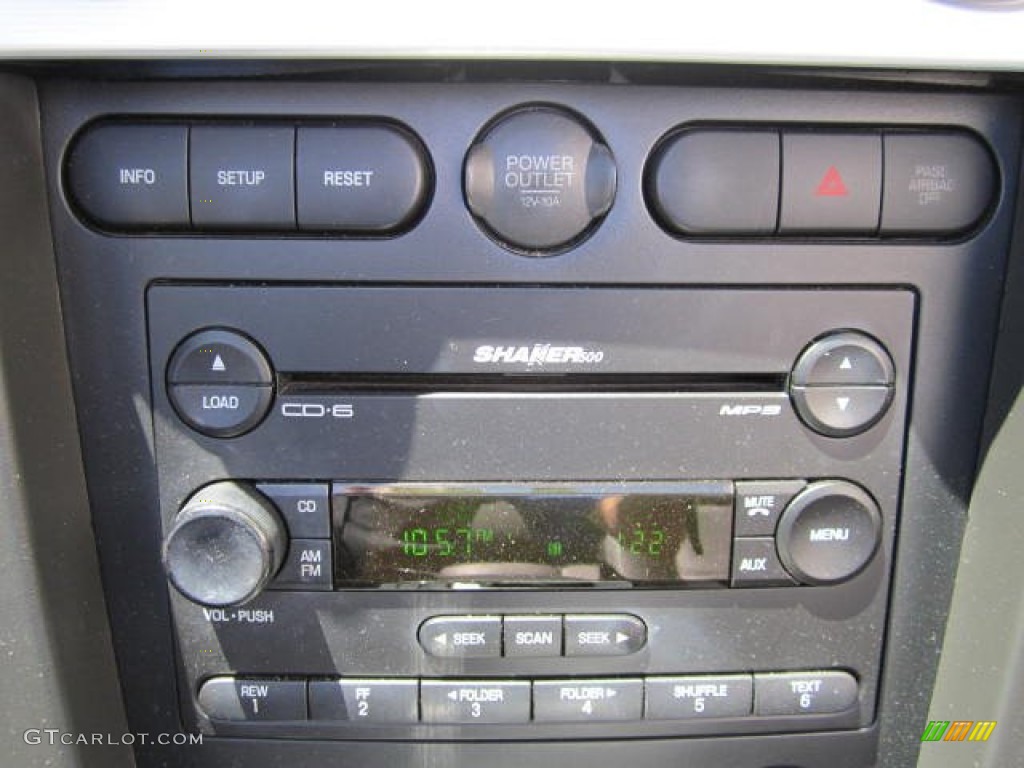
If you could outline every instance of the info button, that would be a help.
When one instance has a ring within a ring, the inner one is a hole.
[[[419,641],[427,655],[443,658],[494,658],[500,656],[501,648],[502,620],[500,616],[449,616],[431,618],[424,622],[419,629]]]

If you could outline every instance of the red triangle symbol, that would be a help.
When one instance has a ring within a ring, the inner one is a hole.
[[[816,196],[827,197],[840,197],[848,195],[848,190],[837,168],[832,164],[827,170],[822,180],[815,190]]]

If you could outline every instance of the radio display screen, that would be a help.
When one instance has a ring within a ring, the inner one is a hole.
[[[619,485],[487,486],[408,484],[348,487],[335,495],[335,577],[338,587],[379,586],[471,587],[545,583],[667,586],[728,581],[732,532],[732,491],[730,483],[640,483]]]

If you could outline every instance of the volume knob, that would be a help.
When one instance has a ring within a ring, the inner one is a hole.
[[[189,499],[178,514],[164,542],[163,561],[167,575],[175,588],[193,602],[212,607],[238,605],[253,599],[279,571],[287,545],[286,530],[273,505],[255,490],[239,483],[224,481],[203,488]]]

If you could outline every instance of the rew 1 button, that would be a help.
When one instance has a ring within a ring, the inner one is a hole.
[[[201,709],[212,721],[294,721],[307,719],[307,702],[306,683],[302,681],[255,680],[222,676],[209,679],[201,685],[198,695],[198,701]]]
[[[583,237],[608,211],[614,198],[616,186],[616,167],[610,151],[580,119],[566,112],[548,106],[522,109],[500,118],[477,140],[467,155],[464,174],[465,197],[469,209],[496,239],[514,249],[536,254],[564,249]]]

